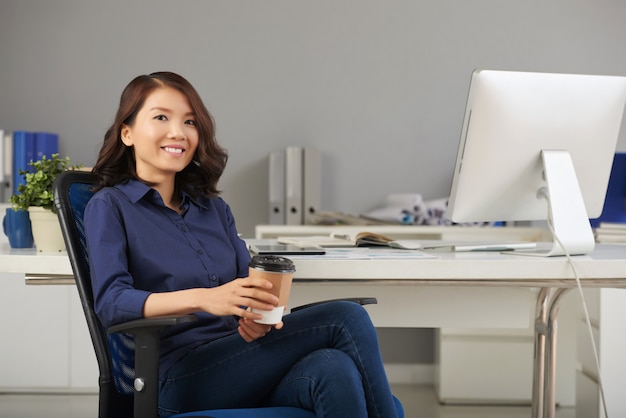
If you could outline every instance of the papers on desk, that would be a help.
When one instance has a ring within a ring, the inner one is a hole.
[[[378,259],[409,259],[413,260],[424,259],[435,259],[439,257],[422,251],[414,250],[399,250],[388,248],[372,248],[360,247],[358,248],[327,248],[325,255],[289,255],[288,258],[295,259],[344,259],[348,260],[353,259],[371,260]]]
[[[277,238],[277,242],[281,244],[289,244],[301,247],[308,247],[313,246],[326,248],[363,247],[387,247],[408,250],[415,250],[420,248],[420,243],[418,240],[400,239],[395,239],[381,234],[364,231],[352,237],[347,234],[333,233],[326,236],[285,236]]]
[[[336,248],[364,247],[377,248],[388,248],[406,250],[446,251],[459,252],[484,251],[507,251],[531,249],[536,248],[536,243],[520,241],[456,241],[434,240],[400,239],[396,239],[379,234],[363,231],[352,237],[346,234],[333,233],[326,236],[286,236],[277,238],[277,243],[294,245],[303,248],[307,247]]]
[[[535,242],[526,242],[522,241],[518,242],[508,241],[453,241],[431,240],[421,240],[421,249],[425,250],[436,251],[469,252],[484,251],[493,251],[497,252],[518,250],[533,249],[537,246]]]
[[[393,248],[386,246],[362,247],[349,246],[337,247],[317,247],[307,240],[301,241],[302,249],[309,249],[306,251],[292,251],[285,257],[294,258],[304,258],[308,259],[312,258],[333,259],[381,259],[402,258],[406,259],[439,258],[434,255],[417,250]],[[297,248],[293,243],[298,241],[289,241],[291,244],[284,244],[275,239],[246,239],[246,245],[250,251],[258,254],[258,248],[263,247],[267,248],[285,246],[291,246]],[[268,250],[264,254],[280,254]],[[311,249],[316,249],[320,251],[307,251]],[[287,254],[283,251],[281,254]],[[305,237],[308,238],[316,238],[314,237]]]
[[[351,247],[355,244],[349,240],[332,236],[299,236],[289,237],[279,237],[275,240],[280,244],[289,244],[301,247],[315,246],[325,248],[332,248]]]

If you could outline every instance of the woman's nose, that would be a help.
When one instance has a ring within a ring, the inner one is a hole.
[[[184,132],[183,126],[177,123],[171,123],[170,126],[169,137],[173,139],[183,139],[185,135]]]

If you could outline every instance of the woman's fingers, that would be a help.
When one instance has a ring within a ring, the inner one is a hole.
[[[250,303],[246,305],[258,309],[269,310],[277,306],[279,301],[278,297],[267,291],[272,287],[272,283],[264,279],[252,278],[244,278],[246,279],[241,279],[240,286],[238,293],[245,298],[249,299]]]
[[[241,278],[214,288],[210,288],[204,289],[202,304],[202,309],[208,312],[219,316],[230,315],[235,315],[251,319],[261,319],[260,315],[245,311],[246,307],[262,310],[271,310],[278,305],[279,299],[267,290],[271,288],[271,284],[268,280],[259,279]]]
[[[239,334],[243,337],[245,341],[250,342],[262,337],[266,335],[270,331],[272,327],[267,325],[257,323],[249,319],[243,318],[239,320]]]

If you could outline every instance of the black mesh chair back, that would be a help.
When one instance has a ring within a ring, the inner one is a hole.
[[[111,357],[109,350],[107,332],[100,322],[95,313],[91,283],[83,218],[85,207],[93,194],[92,189],[95,180],[93,174],[83,171],[68,171],[59,175],[54,183],[55,206],[60,222],[77,287],[98,363],[99,375],[99,418],[120,418],[133,416],[133,397],[120,394],[116,388]]]

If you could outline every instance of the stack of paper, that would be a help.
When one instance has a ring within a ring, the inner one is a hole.
[[[601,243],[622,243],[626,244],[626,223],[608,222],[601,222],[594,232],[595,236],[596,242]]]

